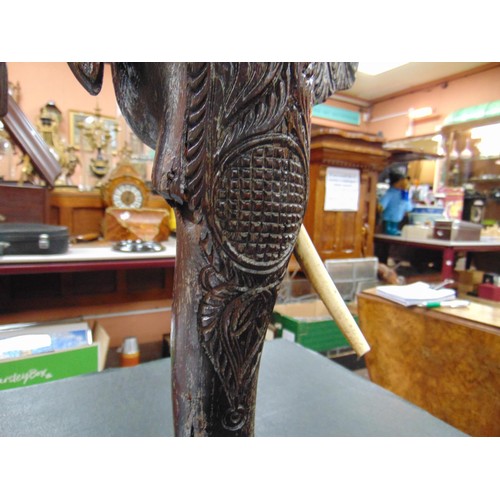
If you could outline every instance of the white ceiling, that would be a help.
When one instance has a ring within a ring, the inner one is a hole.
[[[352,88],[347,91],[343,91],[342,94],[368,101],[377,100],[381,98],[409,88],[440,80],[450,76],[458,74],[489,63],[479,62],[412,62],[375,76],[365,74],[358,71],[356,74],[356,79]]]

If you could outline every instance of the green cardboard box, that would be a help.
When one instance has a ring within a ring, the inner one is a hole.
[[[276,336],[284,338],[297,343],[317,352],[326,352],[332,350],[351,347],[350,345],[322,302],[318,300],[310,301],[276,305],[273,312],[273,321],[276,327]],[[357,321],[357,316],[353,314],[354,319]]]
[[[88,373],[102,371],[105,365],[109,343],[109,336],[100,324],[96,323],[93,330],[93,344],[66,350],[12,359],[5,359],[0,361],[0,390],[28,386]]]

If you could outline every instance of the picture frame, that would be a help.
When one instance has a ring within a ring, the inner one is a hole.
[[[82,145],[84,151],[88,152],[92,151],[92,147],[84,137],[83,139],[83,143],[81,143],[82,137],[81,138],[82,131],[79,125],[88,120],[96,117],[95,113],[86,112],[74,110],[69,110],[69,142],[76,150],[80,150]],[[109,131],[111,135],[111,139],[109,147],[113,150],[118,150],[118,142],[119,124],[117,119],[111,116],[101,115],[101,117],[104,121],[104,125]]]

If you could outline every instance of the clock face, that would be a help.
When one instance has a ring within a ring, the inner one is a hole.
[[[112,194],[112,201],[114,206],[118,208],[142,208],[144,201],[144,197],[142,191],[135,185],[131,183],[125,183],[117,186]]]

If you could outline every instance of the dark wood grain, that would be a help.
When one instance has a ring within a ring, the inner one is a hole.
[[[8,82],[7,67],[5,62],[0,62],[0,118],[6,115],[8,110]]]

